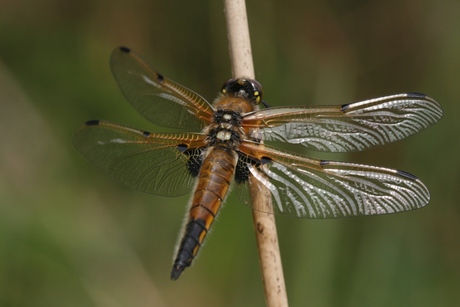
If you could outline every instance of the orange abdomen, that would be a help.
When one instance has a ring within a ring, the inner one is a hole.
[[[177,279],[183,270],[190,265],[196,255],[218,212],[228,192],[230,184],[234,174],[237,161],[237,157],[236,153],[223,143],[209,148],[209,152],[203,162],[198,177],[198,183],[191,203],[188,220],[185,229],[173,267],[171,274],[171,279]]]

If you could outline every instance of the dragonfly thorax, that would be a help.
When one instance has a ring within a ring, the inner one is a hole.
[[[220,130],[222,131],[218,131],[216,135],[216,138],[221,141],[227,141],[231,139],[232,135],[231,131],[227,130]]]
[[[229,129],[233,126],[239,126],[241,125],[242,117],[240,112],[234,110],[224,109],[218,109],[215,113],[213,122],[223,127],[224,128]]]
[[[229,145],[236,146],[240,142],[241,138],[242,131],[241,126],[242,117],[240,112],[234,110],[224,109],[218,109],[215,113],[213,123],[208,127],[207,132],[209,145],[213,145],[217,143],[228,143]]]

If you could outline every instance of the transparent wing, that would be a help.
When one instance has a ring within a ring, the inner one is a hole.
[[[183,129],[187,129],[191,131],[199,131],[212,120],[213,108],[205,99],[196,93],[163,76],[150,67],[141,57],[124,46],[114,50],[110,62],[112,72],[122,92],[126,98],[140,114],[150,121],[160,126]]]
[[[199,155],[200,150],[196,150],[203,146],[204,135],[198,134],[155,134],[103,121],[89,121],[77,131],[73,139],[73,144],[80,153],[91,162],[108,172],[112,176],[127,185],[141,191],[157,195],[168,196],[179,196],[190,192],[195,181],[188,168],[189,159],[200,159],[193,155]]]
[[[419,179],[408,173],[401,171],[385,168],[349,163],[345,163],[311,159],[296,155],[289,154],[261,145],[244,143],[240,148],[243,152],[252,156],[257,155],[256,158],[267,163],[257,167],[253,165],[249,165],[249,171],[258,181],[258,185],[267,187],[272,195],[273,207],[255,208],[262,211],[304,218],[335,218],[362,215],[373,215],[393,213],[421,208],[429,202],[430,196],[429,191]]]
[[[439,104],[431,98],[423,94],[413,93],[405,93],[336,106],[298,107],[279,107],[260,110],[246,115],[243,121],[243,126],[251,128],[254,136],[270,142],[280,142],[296,144],[300,144],[311,150],[326,152],[339,152],[358,151],[400,140],[416,133],[436,123],[442,117],[442,110]]]

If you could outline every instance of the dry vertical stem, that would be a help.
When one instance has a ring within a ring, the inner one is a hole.
[[[254,79],[255,77],[250,40],[247,16],[246,12],[245,1],[243,0],[225,0],[225,8],[227,27],[227,32],[229,44],[230,57],[232,64],[232,72],[234,77],[245,77]]]
[[[272,307],[281,307],[288,306],[287,297],[282,267],[275,221],[274,216],[260,211],[253,210],[253,218],[257,241],[267,306]],[[230,55],[232,66],[233,77],[243,77],[255,79],[255,77],[249,33],[245,2],[244,0],[225,0],[225,8]],[[270,193],[265,186],[259,184],[258,180],[251,176],[249,180],[251,199],[255,207],[261,208],[265,206],[271,206],[271,197]]]

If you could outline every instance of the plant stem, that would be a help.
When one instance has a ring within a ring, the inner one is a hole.
[[[287,298],[280,253],[274,215],[266,213],[261,211],[253,210],[253,220],[255,229],[261,269],[267,306],[272,307],[283,307],[288,306]],[[255,77],[250,40],[246,8],[244,0],[224,0],[230,56],[232,65],[232,73],[233,77],[242,77],[254,79]],[[267,206],[271,206],[271,195],[267,188],[252,176],[249,177],[249,183],[251,198],[254,208],[263,208]]]

